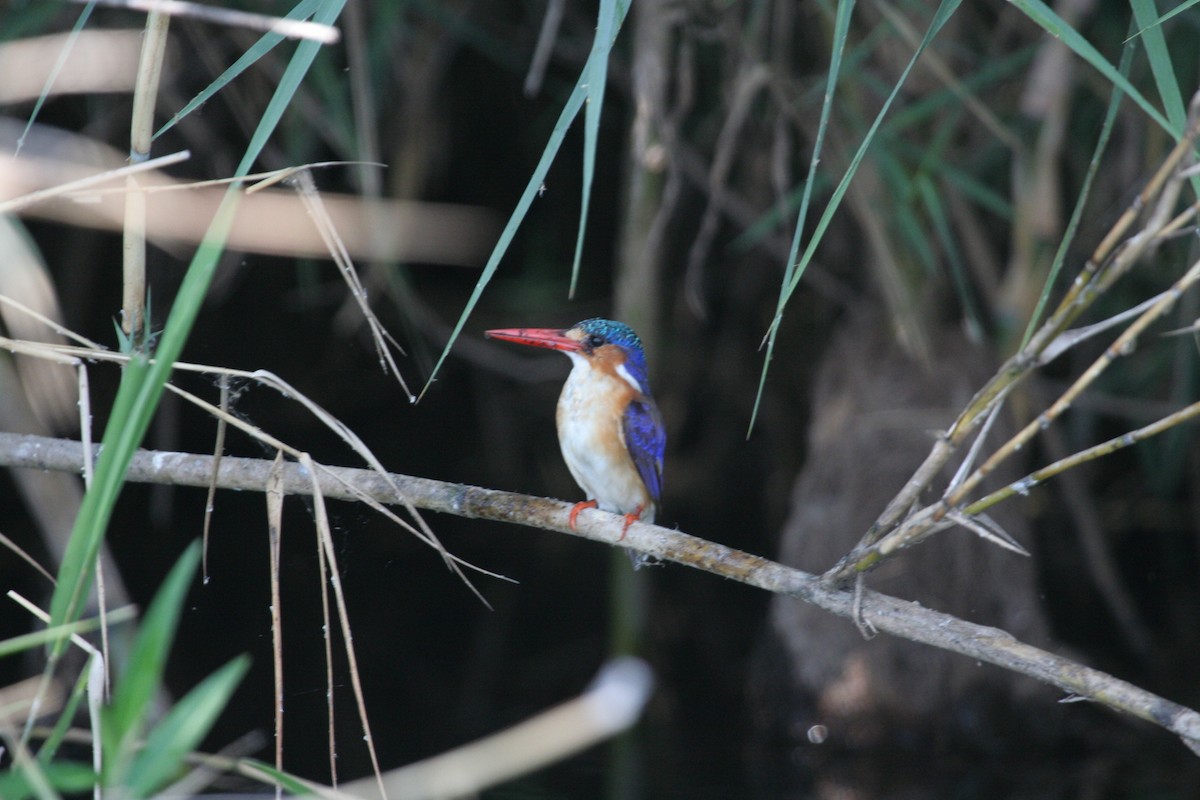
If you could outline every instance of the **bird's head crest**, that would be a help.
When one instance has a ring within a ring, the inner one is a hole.
[[[643,345],[638,335],[630,326],[617,321],[601,318],[591,318],[578,323],[572,327],[583,335],[580,341],[582,351],[589,355],[595,350],[606,345],[613,345],[621,349],[625,355],[625,366],[642,388],[644,393],[649,394],[648,373]]]

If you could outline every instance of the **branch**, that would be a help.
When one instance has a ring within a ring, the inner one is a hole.
[[[878,565],[887,555],[936,531],[936,523],[955,505],[959,503],[995,465],[1041,429],[1037,419],[948,496],[945,501],[914,514],[910,511],[964,442],[975,433],[1012,388],[1046,360],[1079,343],[1080,337],[1069,335],[1067,329],[1122,276],[1129,272],[1150,249],[1173,236],[1200,212],[1200,204],[1193,204],[1172,218],[1169,211],[1175,206],[1184,181],[1190,176],[1196,142],[1200,135],[1200,91],[1191,98],[1188,128],[1147,184],[1110,230],[1071,285],[1056,310],[976,394],[936,444],[917,471],[887,506],[853,550],[826,575],[843,582]],[[1180,293],[1197,280],[1198,263],[1117,340],[1124,344],[1132,342],[1143,328],[1172,306]],[[1102,360],[1076,382],[1082,392],[1112,359]],[[1051,410],[1057,416],[1072,402],[1078,391],[1062,397]],[[1151,209],[1140,232],[1130,234],[1131,226],[1147,209]],[[880,542],[886,534],[893,539],[888,545]],[[1048,411],[1038,418],[1051,421]]]
[[[567,525],[572,503],[404,475],[390,475],[390,482],[374,471],[321,466],[315,482],[325,497],[353,501],[365,496],[381,503],[407,502],[417,507],[464,517],[512,523],[559,532],[634,550],[652,557],[692,567],[775,593],[796,597],[844,618],[865,617],[880,631],[1000,666],[1155,724],[1179,736],[1187,746],[1200,755],[1200,714],[1107,674],[1024,643],[1000,629],[977,625],[913,603],[866,589],[856,610],[854,594],[834,587],[818,577],[754,555],[654,525],[634,522],[622,539],[623,517],[589,509],[579,516],[577,531]],[[83,468],[82,445],[73,441],[0,432],[0,466],[78,472]],[[128,474],[129,481],[207,487],[214,472],[213,456],[144,450],[135,453]],[[264,491],[273,466],[270,460],[223,457],[215,472],[219,488]],[[302,465],[288,461],[279,472],[279,487],[284,494],[311,495],[315,481]]]

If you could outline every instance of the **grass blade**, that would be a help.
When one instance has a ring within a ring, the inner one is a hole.
[[[38,763],[27,763],[16,765],[0,775],[0,796],[8,800],[23,800],[30,797],[44,797],[38,790],[41,781],[45,781],[52,791],[65,793],[71,796],[80,796],[93,789],[95,782],[95,775],[90,765],[78,762],[62,760],[50,764]],[[35,769],[41,774],[35,777],[28,773]],[[59,797],[56,793],[50,797]]]
[[[848,37],[849,26],[855,4],[854,0],[839,0],[836,14],[830,65],[818,128],[801,202],[782,285],[790,285],[798,269],[801,273],[807,264],[797,264],[797,256],[805,224],[812,191],[821,157],[824,141],[833,107],[833,100],[841,68],[841,64]],[[782,292],[777,305],[777,314],[781,313],[787,301]]]
[[[484,290],[496,273],[499,263],[525,217],[533,201],[542,191],[544,179],[558,152],[569,128],[588,96],[587,82],[591,73],[593,60],[598,58],[595,47],[562,111],[531,177],[491,254],[430,375],[418,398],[418,402],[435,380],[438,373]],[[618,29],[628,11],[628,6],[618,4],[614,28]]]
[[[16,144],[16,155],[19,155],[26,138],[36,122],[42,108],[49,96],[51,89],[72,51],[80,33],[86,25],[95,7],[95,0],[90,0],[81,11],[79,16],[73,26],[67,42],[62,49],[28,118],[25,127]]]
[[[147,737],[145,746],[138,755],[128,775],[128,781],[123,787],[129,797],[147,797],[173,779],[185,757],[199,745],[225,707],[250,665],[249,657],[244,655],[231,660],[195,687],[174,705],[171,710]]]
[[[846,47],[854,0],[839,0],[837,8],[831,52],[831,60],[817,133],[791,244],[775,313],[768,335],[763,366],[747,431],[747,439],[754,428],[761,401],[770,364],[773,357],[776,333],[785,307],[790,295],[786,288],[802,275],[808,263],[808,258],[798,264],[797,257],[806,222],[812,188],[815,183],[824,140],[833,106],[833,99],[841,70],[841,63]]]
[[[141,622],[129,656],[128,667],[115,687],[111,704],[104,713],[103,733],[106,770],[110,785],[115,777],[119,781],[136,741],[140,737],[149,706],[159,688],[184,601],[199,562],[200,552],[199,542],[193,542],[184,552],[163,582]]]
[[[154,133],[153,139],[156,139],[202,105],[251,66],[265,56],[287,37],[280,33],[269,32],[264,35],[227,69],[199,93]],[[299,20],[308,18],[321,5],[321,0],[302,0],[283,18],[289,20]]]
[[[226,193],[203,240],[186,273],[166,323],[154,362],[139,353],[126,365],[95,472],[93,485],[86,494],[67,546],[51,606],[52,624],[57,625],[76,619],[92,582],[95,560],[123,482],[130,459],[143,438],[174,363],[182,351],[200,309],[232,224],[242,185],[235,181]],[[245,177],[278,124],[321,45],[307,39],[299,43],[271,99],[235,173],[235,177]],[[315,21],[332,25],[346,0],[325,0],[314,17]],[[60,640],[52,656],[60,654],[66,640]]]
[[[747,434],[752,431],[759,410],[783,312],[840,204],[864,156],[872,144],[883,121],[916,63],[933,39],[961,4],[961,0],[942,0],[920,44],[910,59],[883,105],[834,191],[799,262],[794,259],[798,247],[806,205],[802,203],[801,215],[793,241],[793,249],[781,288],[775,315],[767,335],[766,353]]]
[[[1183,132],[1183,127],[1175,125],[1154,108],[1129,80],[1107,61],[1101,53],[1077,31],[1040,0],[1011,0],[1012,4],[1025,14],[1029,19],[1060,40],[1081,58],[1102,74],[1109,82],[1118,87],[1134,101],[1152,119],[1178,140]]]
[[[1174,69],[1162,27],[1155,24],[1157,20],[1157,8],[1152,0],[1132,0],[1131,4],[1134,14],[1135,23],[1143,28],[1141,36],[1160,97],[1171,125],[1181,132],[1185,128],[1186,122],[1186,109],[1182,94],[1179,88],[1179,81]]]
[[[584,128],[583,178],[580,219],[568,297],[574,297],[579,275],[593,180],[600,121],[608,68],[608,61],[614,34],[625,12],[617,10],[616,0],[601,0],[597,29],[591,56],[587,63],[586,77],[587,83],[587,99]]]
[[[1140,30],[1129,38],[1143,35],[1148,27],[1153,26],[1160,26],[1168,20],[1197,4],[1200,0],[1186,0],[1173,8],[1161,16],[1151,21],[1147,27]]]
[[[1040,325],[1052,291],[1082,219],[1084,209],[1095,177],[1098,172],[1102,155],[1106,150],[1123,94],[1119,86],[1114,85],[1107,111],[1073,211],[1056,252],[1036,305],[1022,337],[1020,348],[1024,348]],[[1119,68],[1126,76],[1132,63],[1133,47],[1126,43]]]

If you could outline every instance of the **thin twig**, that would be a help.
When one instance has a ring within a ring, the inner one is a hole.
[[[1169,220],[1170,210],[1181,184],[1180,167],[1187,165],[1200,130],[1200,93],[1193,100],[1190,124],[1184,136],[1096,249],[1057,308],[1020,351],[1008,359],[971,400],[899,493],[891,500],[853,550],[825,575],[833,580],[845,581],[855,574],[877,566],[883,552],[877,546],[885,535],[897,538],[883,550],[891,553],[932,533],[931,524],[941,519],[952,506],[962,501],[995,466],[1025,444],[1049,420],[1061,413],[1079,393],[1072,390],[994,455],[971,476],[949,489],[938,509],[906,518],[901,528],[897,528],[957,450],[979,428],[1007,393],[1036,367],[1072,323],[1148,251],[1197,213],[1191,207]],[[1195,281],[1194,268],[1162,296],[1126,332],[1130,337],[1119,339],[1120,347],[1130,346],[1143,327],[1174,303],[1180,290]],[[1078,392],[1083,390],[1106,368],[1114,354],[1096,365],[1077,381]],[[1144,229],[1125,239],[1135,220],[1153,203],[1155,207]]]
[[[1028,424],[1015,436],[995,453],[956,489],[945,498],[945,504],[952,507],[961,503],[969,493],[1005,459],[1030,441],[1037,432],[1049,425],[1071,406],[1074,402],[1117,357],[1132,352],[1138,338],[1145,329],[1172,309],[1180,296],[1200,278],[1200,261],[1198,261],[1166,292],[1128,327],[1049,408]]]
[[[330,773],[330,783],[334,788],[338,787],[337,748],[335,729],[335,710],[333,648],[329,588],[330,573],[328,563],[326,559],[323,539],[328,535],[322,528],[328,526],[328,519],[323,507],[321,513],[316,516],[317,534],[315,541],[318,560],[318,569],[321,591],[322,629],[326,670],[327,744]]]
[[[381,795],[386,800],[387,793],[383,783],[380,765],[367,713],[365,699],[342,582],[332,538],[322,489],[318,477],[319,473],[313,461],[306,454],[300,465],[307,475],[317,523],[319,546],[323,549],[325,561],[329,568],[328,576],[332,587],[351,679],[351,683],[362,728],[369,755]]]
[[[979,513],[1016,494],[1026,495],[1035,487],[1049,479],[1079,465],[1153,437],[1200,415],[1200,401],[1150,424],[1058,460],[1021,478],[989,494],[965,507],[963,513],[970,515]]]
[[[223,413],[217,417],[217,428],[215,436],[213,459],[213,480],[209,486],[205,504],[202,534],[202,580],[206,585],[210,578],[208,567],[209,538],[212,518],[215,507],[215,497],[216,491],[215,476],[224,452],[227,424],[226,420],[230,414],[229,404],[230,400],[229,375],[221,374],[218,379],[219,397],[219,410]]]
[[[347,248],[325,207],[310,171],[303,170],[292,181],[303,204],[326,246],[330,257],[335,263],[350,291],[352,297],[359,307],[370,331],[381,366],[385,374],[391,371],[411,404],[416,399],[407,386],[391,351],[390,345],[398,346],[370,306],[366,290],[359,277]]]
[[[275,768],[280,772],[283,768],[284,704],[282,634],[282,609],[280,575],[283,493],[280,489],[280,474],[285,463],[281,450],[272,462],[265,489],[267,508],[271,605],[270,609],[272,638],[274,749]],[[282,785],[276,782],[275,788],[276,800],[282,800]],[[214,472],[218,469],[214,462]]]
[[[138,173],[151,172],[187,160],[191,157],[190,151],[185,150],[168,155],[131,164],[127,166],[80,178],[18,196],[0,203],[0,214],[10,214],[55,198],[96,189],[119,178],[130,178]],[[170,188],[185,188],[195,184],[184,184]],[[128,187],[121,187],[113,191],[126,192]],[[144,189],[140,191],[147,192],[151,190]]]
[[[1170,310],[1182,294],[1200,278],[1200,261],[1197,261],[1169,290],[1165,292],[1130,325],[1049,408],[1041,413],[998,449],[966,479],[951,489],[935,504],[921,508],[893,530],[869,544],[861,544],[826,573],[826,578],[841,583],[858,574],[875,568],[890,555],[924,540],[945,527],[940,524],[967,500],[968,495],[1004,461],[1029,444],[1036,435],[1062,415],[1117,357],[1132,351],[1141,333]]]

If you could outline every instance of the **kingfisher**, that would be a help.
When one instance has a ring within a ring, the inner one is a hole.
[[[556,416],[558,436],[563,457],[574,479],[588,498],[576,504],[569,514],[569,526],[575,530],[578,514],[587,507],[624,515],[623,539],[633,521],[653,522],[661,497],[665,433],[662,418],[651,396],[644,350],[638,335],[627,324],[593,317],[566,329],[521,328],[486,330],[487,337],[564,352],[574,363],[558,401]]]

